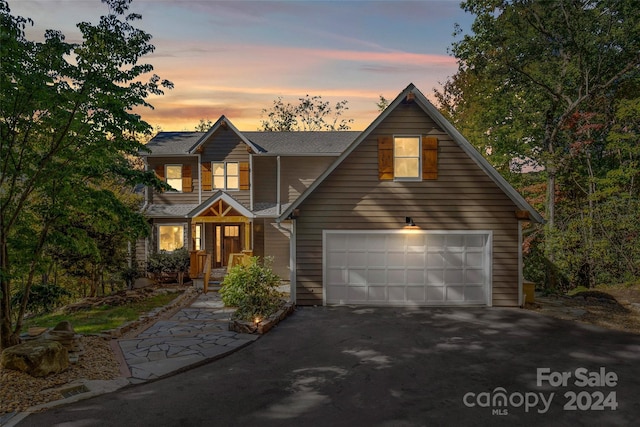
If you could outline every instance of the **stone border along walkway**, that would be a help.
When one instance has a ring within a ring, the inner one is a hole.
[[[29,408],[27,412],[9,414],[0,419],[0,426],[12,427],[29,415],[29,413],[51,408],[115,391],[130,384],[137,384],[171,375],[225,356],[244,347],[261,336],[228,331],[230,318],[235,309],[225,307],[216,289],[204,294],[191,287],[169,305],[155,309],[138,320],[128,323],[117,329],[105,333],[112,338],[111,347],[120,362],[122,377],[111,380],[79,380],[58,388],[65,399],[45,403]]]
[[[160,378],[215,359],[237,350],[256,340],[260,335],[237,333],[228,330],[230,316],[236,309],[225,308],[217,292],[210,292],[206,294],[200,294],[190,306],[182,308],[168,320],[159,320],[133,338],[117,340],[118,346],[129,371],[129,382],[134,384]]]

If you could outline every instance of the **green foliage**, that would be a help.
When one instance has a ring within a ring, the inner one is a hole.
[[[196,125],[194,130],[197,132],[206,132],[210,130],[214,123],[209,119],[205,119],[200,119],[199,123]]]
[[[348,109],[346,100],[339,101],[332,107],[328,101],[323,101],[321,96],[311,96],[307,95],[303,98],[299,98],[299,104],[295,105],[283,101],[281,96],[274,100],[271,109],[262,109],[262,116],[266,115],[266,119],[261,120],[261,131],[338,131],[349,130],[353,119],[348,119],[342,118],[343,113]]]
[[[501,173],[537,208],[546,212],[546,227],[532,227],[524,253],[525,277],[541,284],[548,291],[630,280],[640,277],[640,221],[638,216],[640,153],[638,141],[640,129],[640,17],[634,0],[570,1],[505,1],[467,0],[461,5],[464,10],[475,15],[472,31],[453,44],[452,52],[459,61],[458,72],[435,94],[442,112]],[[529,161],[529,166],[542,165],[543,171],[523,177],[513,159]]]
[[[147,271],[156,274],[180,272],[184,272],[188,270],[190,263],[189,253],[186,248],[181,248],[173,251],[168,251],[162,250],[149,255],[147,263]]]
[[[232,268],[223,281],[220,294],[226,306],[238,307],[234,315],[237,319],[254,322],[256,318],[263,319],[274,313],[281,307],[282,301],[276,288],[280,283],[280,278],[272,270],[270,266],[271,262],[270,258],[265,259],[264,265],[259,264],[259,257],[251,257],[249,262],[245,265],[237,265]]]
[[[49,313],[58,307],[62,306],[72,295],[69,291],[62,287],[52,284],[38,284],[32,286],[28,296],[27,309],[30,313],[35,314]],[[20,289],[12,296],[12,304],[15,308],[21,303],[24,296],[24,289]]]
[[[114,329],[130,321],[137,320],[140,316],[149,312],[156,307],[162,307],[168,304],[176,298],[179,294],[174,294],[170,293],[152,296],[141,301],[119,306],[111,306],[105,305],[85,310],[81,310],[73,313],[63,313],[59,311],[52,313],[29,318],[25,323],[25,327],[45,327],[50,328],[55,326],[62,321],[68,321],[73,325],[75,332],[83,334],[94,334],[103,332]]]
[[[151,126],[133,112],[140,107],[150,107],[146,100],[151,95],[163,95],[163,89],[173,85],[154,74],[151,64],[140,63],[141,58],[154,51],[150,35],[132,26],[141,16],[129,12],[130,0],[104,0],[107,10],[97,24],[79,23],[80,36],[78,43],[69,43],[60,31],[48,30],[41,42],[26,39],[25,27],[31,22],[25,18],[12,16],[7,1],[0,0],[0,142],[0,317],[0,348],[17,343],[29,291],[36,277],[55,263],[65,264],[67,271],[77,264],[66,258],[78,259],[94,279],[100,277],[114,265],[121,267],[126,244],[147,231],[144,219],[138,212],[140,206],[131,203],[125,190],[138,183],[159,187],[163,185],[151,171],[146,172],[134,166],[134,160],[145,147],[139,141],[139,137],[152,131]],[[10,301],[13,290],[22,287],[24,297],[15,316]],[[97,280],[92,280],[92,294]],[[13,326],[12,318],[18,319]]]

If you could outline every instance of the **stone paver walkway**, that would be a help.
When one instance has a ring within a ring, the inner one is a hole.
[[[210,292],[206,294],[200,294],[191,305],[180,310],[168,320],[158,321],[132,339],[121,339],[118,343],[131,375],[129,382],[136,383],[159,378],[220,357],[237,350],[257,339],[258,335],[236,333],[228,330],[228,323],[233,309],[225,308],[217,292]]]

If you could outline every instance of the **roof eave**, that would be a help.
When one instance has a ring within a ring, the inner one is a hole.
[[[451,136],[454,140],[512,201],[520,209],[529,212],[530,220],[543,224],[545,220],[487,161],[437,109],[411,82],[389,105],[346,149],[323,174],[318,177],[310,187],[305,191],[277,218],[278,222],[287,219],[291,214],[342,162],[368,136],[405,98],[410,93],[414,94],[418,103],[429,116]]]
[[[224,126],[225,126],[232,130],[241,140],[244,143],[257,153],[261,151],[257,146],[250,141],[223,115],[216,121],[216,122],[188,151],[189,154],[196,154],[196,150],[206,141],[219,129]]]

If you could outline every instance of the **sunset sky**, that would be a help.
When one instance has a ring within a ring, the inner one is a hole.
[[[352,130],[363,130],[377,115],[376,103],[380,94],[391,100],[411,82],[430,98],[432,91],[456,71],[456,62],[448,53],[451,43],[461,38],[453,36],[455,22],[468,32],[473,17],[460,9],[458,0],[388,1],[285,1],[133,0],[131,11],[143,15],[135,25],[151,34],[156,51],[143,59],[154,66],[156,75],[173,81],[175,88],[149,100],[156,110],[145,109],[138,111],[148,123],[163,130],[192,130],[202,117],[215,120],[224,113],[240,130],[254,131],[259,127],[262,109],[269,108],[278,96],[291,103],[306,95],[320,95],[326,101],[347,100],[349,109],[344,116],[354,119]],[[107,9],[99,0],[8,0],[12,14],[32,18],[35,24],[26,31],[29,39],[41,39],[46,28],[61,30],[69,41],[79,41],[78,22],[87,21],[96,23]]]

